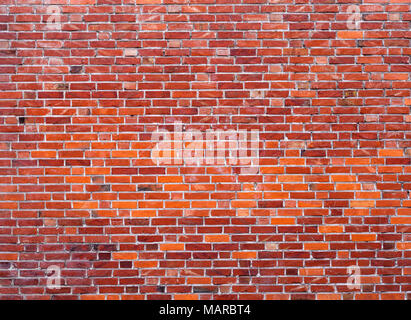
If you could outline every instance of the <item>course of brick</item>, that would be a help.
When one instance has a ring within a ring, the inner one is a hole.
[[[411,0],[0,0],[0,299],[410,299],[411,285],[411,65]],[[258,131],[258,166],[249,171],[234,163],[154,163],[151,155],[158,142],[152,133],[167,130],[174,139],[177,124],[183,132],[215,130]]]

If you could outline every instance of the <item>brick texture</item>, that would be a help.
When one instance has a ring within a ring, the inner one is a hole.
[[[409,299],[411,287],[411,77],[411,2],[405,0],[0,0],[0,299]],[[231,164],[225,152],[222,163],[178,161],[174,143],[170,162],[153,161],[153,151],[160,142],[153,133],[167,131],[175,142],[179,125],[183,136],[194,131],[203,135],[209,130],[258,132],[256,164],[248,171],[238,163]]]

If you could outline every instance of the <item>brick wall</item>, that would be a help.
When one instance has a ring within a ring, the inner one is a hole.
[[[411,180],[410,49],[411,3],[407,0],[27,0],[1,0],[0,13],[0,299],[410,299],[411,283]],[[219,134],[230,135],[230,141]]]

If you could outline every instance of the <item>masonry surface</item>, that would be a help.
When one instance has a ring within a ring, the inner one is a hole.
[[[0,0],[0,299],[410,299],[411,283],[411,80],[410,76],[411,4],[409,0],[235,0]],[[152,152],[158,142],[152,135],[162,129],[172,133],[180,122],[183,132],[215,130],[258,131],[258,166],[250,172],[235,164],[179,163],[153,163]]]

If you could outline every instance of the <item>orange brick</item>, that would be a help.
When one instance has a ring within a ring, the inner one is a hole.
[[[382,157],[403,157],[404,155],[404,151],[401,149],[383,149],[379,150],[379,156]]]
[[[344,175],[332,175],[331,177],[331,181],[336,182],[355,182],[357,181],[357,177],[356,176]]]
[[[361,276],[361,280],[360,278],[361,284],[376,284],[381,283],[381,278],[378,276]]]
[[[410,224],[411,226],[411,217],[391,217],[391,224]]]
[[[194,278],[190,277],[191,278],[187,278],[187,284],[211,284],[211,278],[202,277],[198,277]]]
[[[138,261],[134,261],[134,267],[137,268],[156,268],[158,265],[158,261],[153,261],[149,260],[145,261],[139,260]]]
[[[381,299],[384,300],[404,300],[405,298],[405,294],[403,293],[381,293]]]
[[[293,218],[272,218],[271,220],[271,224],[278,225],[291,225],[295,224],[295,219]]]
[[[344,215],[347,216],[365,216],[370,214],[370,213],[369,209],[344,209]]]
[[[114,201],[112,202],[112,206],[113,208],[126,209],[133,209],[137,208],[137,202],[133,201]]]
[[[343,231],[343,226],[337,225],[321,225],[323,226],[319,226],[319,232],[322,233],[342,233]]]
[[[356,39],[363,38],[363,32],[361,31],[340,31],[337,33],[337,37],[339,38],[346,39]]]
[[[136,158],[137,156],[137,151],[123,150],[120,150],[116,151],[112,151],[112,157],[117,158]]]
[[[75,209],[97,209],[98,207],[98,202],[96,201],[85,201],[81,202],[72,202],[74,210]]]
[[[315,243],[304,243],[304,250],[328,250],[329,248],[329,244],[327,243],[313,242]]]
[[[137,253],[133,252],[114,252],[112,255],[114,259],[123,260],[133,260],[137,258]]]
[[[239,200],[235,200],[231,201],[232,208],[251,208],[256,207],[257,203],[256,201],[250,201]]]
[[[205,235],[205,241],[208,242],[229,242],[230,240],[230,236],[228,235]]]
[[[324,272],[322,268],[301,268],[303,269],[299,269],[299,275],[304,276],[319,276],[324,275]]]
[[[57,154],[57,152],[55,151],[32,151],[31,153],[31,157],[34,158],[56,158]]]
[[[256,252],[251,252],[243,251],[241,252],[233,252],[232,254],[232,258],[235,259],[255,259],[257,255]]]
[[[373,207],[375,206],[375,202],[373,201],[357,201],[353,200],[351,201],[350,202],[350,206],[353,207]]]
[[[397,242],[397,246],[396,244],[398,250],[411,250],[411,242]]]
[[[132,217],[153,217],[157,215],[156,211],[154,210],[133,210],[131,213]]]
[[[17,260],[18,258],[18,254],[16,253],[0,253],[0,261],[3,260]]]
[[[352,234],[351,237],[352,241],[376,241],[376,234]]]
[[[165,251],[177,251],[184,250],[184,244],[180,243],[166,243],[164,244],[160,244],[160,250]]]
[[[190,208],[190,202],[188,201],[165,201],[165,207],[168,208]]]

